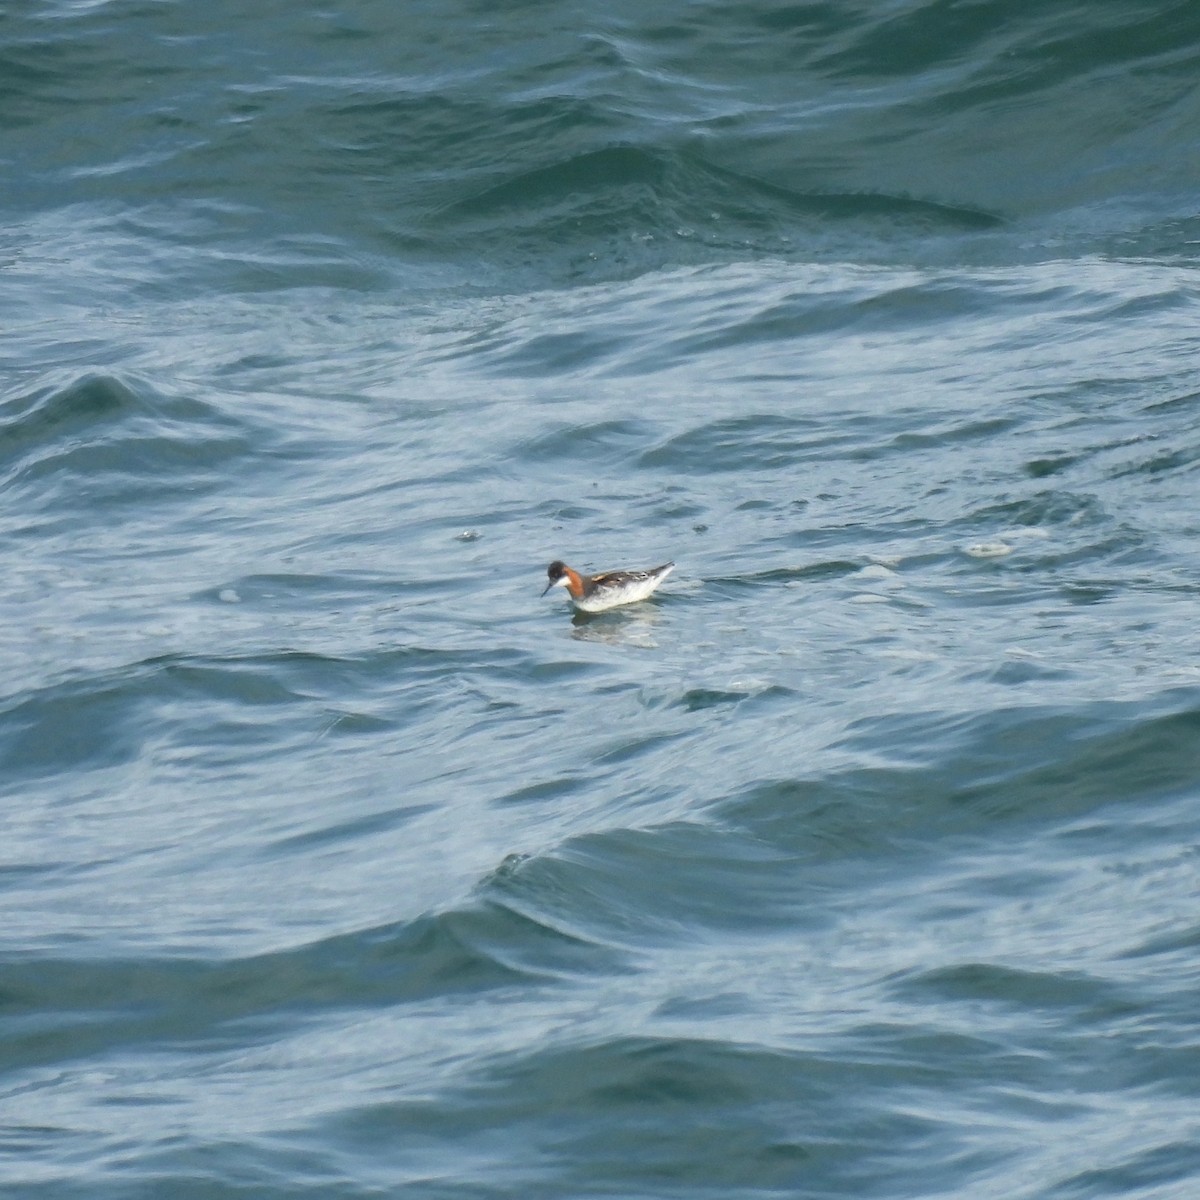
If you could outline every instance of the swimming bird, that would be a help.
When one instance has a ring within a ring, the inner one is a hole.
[[[549,582],[542,595],[559,586],[567,589],[575,608],[583,612],[592,613],[639,601],[648,597],[674,568],[675,564],[671,562],[646,570],[620,570],[591,575],[582,574],[557,559],[551,563],[547,571]]]

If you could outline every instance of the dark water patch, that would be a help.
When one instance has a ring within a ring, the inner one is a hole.
[[[257,744],[265,752],[263,719],[253,711],[264,708],[303,709],[314,728],[325,728],[329,715],[314,699],[339,691],[335,681],[338,661],[291,651],[271,656],[204,660],[183,655],[164,656],[13,694],[0,707],[0,757],[13,780],[62,775],[132,762],[153,745],[163,745],[175,736],[223,744]]]
[[[541,464],[567,472],[574,472],[583,464],[619,464],[629,457],[635,449],[652,436],[653,427],[649,422],[628,420],[609,420],[597,422],[564,425],[524,442],[517,450],[519,457],[535,465]]]
[[[1189,706],[1178,712],[1149,716],[1133,706],[1097,706],[1091,720],[1074,715],[1047,713],[1037,724],[1014,712],[1003,723],[997,722],[985,755],[977,755],[969,775],[973,781],[960,788],[954,801],[991,820],[1018,818],[1041,820],[1089,811],[1108,805],[1144,805],[1192,787],[1200,770],[1200,751],[1195,748],[1194,730],[1200,727],[1200,712]]]
[[[829,433],[824,422],[815,419],[791,418],[765,413],[723,419],[694,427],[639,455],[637,461],[638,468],[655,470],[668,469],[679,475],[748,471],[777,471],[828,455],[832,447],[846,444],[847,435]]]
[[[969,963],[922,972],[892,986],[898,993],[924,993],[943,1001],[982,1003],[1054,1011],[1071,1011],[1073,1020],[1089,1025],[1110,1023],[1118,1015],[1129,1015],[1137,1011],[1110,982],[1068,971],[1039,972],[991,963]]]
[[[1090,323],[1113,327],[1125,321],[1133,322],[1145,317],[1156,318],[1157,314],[1177,309],[1190,313],[1195,303],[1194,297],[1182,288],[1164,285],[1161,290],[1151,294],[1139,294],[1130,298],[1117,298],[1105,297],[1086,311],[1072,313],[1071,322],[1073,327]]]
[[[1112,519],[1099,496],[1072,492],[1064,489],[1042,490],[1031,496],[981,507],[972,513],[972,521],[983,530],[1006,526],[1035,527],[1073,526],[1081,524],[1105,525]]]
[[[1066,603],[1077,606],[1088,606],[1105,603],[1117,599],[1124,593],[1124,583],[1106,583],[1098,581],[1087,582],[1077,581],[1063,584],[1059,590]]]
[[[498,210],[515,211],[522,216],[551,204],[596,192],[635,186],[660,187],[668,170],[665,160],[652,152],[631,146],[615,146],[594,151],[531,171],[448,206],[446,214],[461,218],[482,215],[489,217]]]
[[[555,804],[567,800],[578,792],[584,781],[580,777],[566,776],[561,778],[523,785],[505,794],[497,803],[517,805],[546,803]]]
[[[961,10],[946,4],[920,5],[896,12],[881,12],[864,21],[847,22],[839,29],[830,22],[822,27],[822,43],[831,49],[818,60],[825,71],[838,75],[905,78],[954,63],[975,65],[976,77],[962,88],[961,76],[951,75],[960,106],[968,106],[971,99],[995,101],[1012,94],[1025,97],[1067,79],[1136,64],[1146,70],[1162,55],[1181,73],[1194,55],[1200,31],[1195,12],[1187,3],[1118,5],[1080,27],[1073,5],[1024,6],[1021,20],[1013,22],[1013,10],[997,2]]]
[[[995,215],[907,197],[865,194],[803,193],[712,164],[681,151],[665,154],[661,148],[615,144],[524,173],[449,207],[446,212],[460,217],[516,210],[522,216],[566,202],[573,204],[599,193],[638,187],[654,194],[674,219],[687,212],[711,217],[715,206],[724,220],[733,222],[735,237],[740,225],[748,228],[769,226],[780,213],[793,217],[839,218],[880,217],[893,221],[906,219],[976,229],[993,227],[1001,223]]]
[[[0,96],[10,128],[23,131],[54,119],[71,104],[116,107],[136,102],[163,72],[144,52],[132,59],[121,55],[112,28],[103,21],[83,19],[84,13],[41,12],[27,14],[35,19],[13,20],[0,61]],[[132,5],[125,16],[134,22],[151,14],[149,8]],[[95,136],[96,145],[102,144],[102,138]]]
[[[390,834],[416,819],[436,810],[432,804],[403,805],[380,812],[373,812],[350,820],[334,822],[281,838],[263,848],[264,858],[275,859],[279,854],[305,856],[311,851],[372,837],[377,834]],[[366,726],[371,733],[387,729],[386,723],[372,722]]]
[[[574,330],[570,331],[535,334],[523,340],[508,339],[503,349],[494,349],[488,356],[490,369],[504,376],[557,378],[568,373],[587,370],[609,357],[614,349],[613,339],[607,331]]]
[[[241,696],[239,670],[279,681],[289,695],[323,697],[334,693],[364,695],[394,687],[397,680],[444,682],[447,678],[461,674],[495,678],[521,677],[526,656],[518,651],[504,648],[480,650],[414,644],[389,648],[377,648],[363,654],[338,656],[286,648],[275,654],[206,659],[170,656],[154,661],[186,687],[211,688],[215,695]]]
[[[1143,568],[1156,562],[1159,557],[1156,547],[1148,541],[1144,530],[1117,523],[1082,544],[1062,546],[1048,539],[1026,543],[1010,558],[999,560],[1007,570],[1020,574],[1035,574],[1075,567],[1099,567],[1102,563],[1105,570]],[[1077,586],[1076,581],[1066,581],[1065,588]],[[1093,585],[1084,580],[1077,585],[1085,588]]]
[[[1040,1056],[1013,1046],[1004,1033],[983,1028],[969,1030],[955,1029],[931,1021],[927,1024],[919,1022],[909,1023],[880,1022],[857,1025],[839,1034],[838,1040],[849,1059],[875,1066],[893,1066],[907,1078],[931,1085],[958,1074],[964,1063],[970,1063],[971,1076],[976,1083],[1013,1089],[1020,1087],[1030,1089],[1044,1081],[1045,1064]],[[1079,1111],[1081,1105],[1063,1101],[1061,1105],[1048,1103],[1038,1106],[1038,1116],[1060,1118]],[[902,987],[908,981],[888,981]],[[1031,1103],[1037,1099],[1027,1093]]]
[[[720,710],[743,705],[753,708],[795,698],[795,690],[782,685],[761,683],[755,681],[740,685],[736,683],[727,687],[713,687],[695,686],[682,689],[660,686],[643,687],[640,697],[642,704],[649,710],[674,709],[695,713],[711,709]]]
[[[695,712],[713,708],[739,704],[750,696],[750,692],[705,688],[690,688],[675,703],[686,711]]]
[[[1112,478],[1119,478],[1127,476],[1147,476],[1158,482],[1154,477],[1175,473],[1190,474],[1200,458],[1200,444],[1185,447],[1169,448],[1154,448],[1135,462],[1112,471]]]
[[[596,503],[583,504],[578,500],[573,501],[558,499],[551,499],[540,502],[534,510],[550,523],[550,529],[562,530],[567,522],[579,522],[594,518],[602,511]]]
[[[684,364],[723,351],[753,355],[759,347],[772,347],[782,351],[812,337],[818,347],[825,345],[832,334],[873,338],[891,333],[910,337],[915,330],[925,337],[929,329],[942,322],[960,327],[974,316],[987,321],[995,312],[996,299],[989,288],[973,281],[950,282],[936,278],[916,284],[903,284],[881,290],[851,276],[836,294],[824,288],[798,290],[780,298],[776,295],[763,304],[745,304],[730,314],[715,307],[698,326],[677,334],[668,344],[658,337],[621,368],[625,371],[670,363]]]
[[[31,694],[23,692],[11,697],[0,712],[0,759],[10,779],[91,769],[128,762],[139,754],[146,736],[144,683],[152,672],[112,672],[90,679],[48,687]]]
[[[781,855],[803,856],[818,875],[827,866],[849,858],[886,863],[892,855],[934,854],[944,838],[957,845],[966,837],[988,844],[1003,831],[1051,825],[1103,810],[1134,813],[1188,791],[1200,775],[1200,754],[1188,730],[1200,723],[1186,692],[1151,715],[1138,703],[1101,703],[1073,712],[1019,708],[961,715],[943,713],[899,714],[857,722],[840,746],[848,752],[886,764],[835,771],[819,777],[763,780],[710,804],[711,817],[726,828],[758,839]]]
[[[997,293],[1012,292],[1009,286],[975,278],[943,278],[935,276],[917,283],[899,285],[864,297],[847,306],[841,322],[833,327],[872,333],[934,327],[945,321],[960,325],[973,318],[985,320],[996,311]],[[1032,293],[1024,291],[1017,296],[1005,295],[1006,308],[1015,308],[1018,304],[1039,307],[1051,304],[1065,294],[1066,289],[1056,288]]]
[[[773,1077],[790,1074],[784,1063],[789,1056],[751,1045],[740,1046],[686,1039],[632,1038],[591,1046],[553,1048],[509,1065],[507,1071],[497,1067],[493,1073],[507,1076],[511,1082],[526,1078],[535,1094],[558,1093],[567,1109],[578,1112],[582,1108],[642,1110],[653,1123],[656,1109],[678,1105],[710,1105],[719,1108],[758,1096]],[[774,1069],[761,1072],[752,1068],[755,1063]],[[750,1083],[751,1077],[758,1080],[757,1088]]]
[[[1183,395],[1174,395],[1164,400],[1156,400],[1147,404],[1144,409],[1145,413],[1162,414],[1172,414],[1178,412],[1192,412],[1200,408],[1200,392],[1189,392]]]
[[[1105,19],[1107,39],[1068,6],[1017,15],[994,0],[961,13],[936,4],[876,13],[826,5],[817,10],[704,10],[655,17],[620,9],[602,19],[569,7],[552,16],[517,10],[503,26],[483,28],[471,7],[399,15],[376,7],[362,12],[361,30],[350,38],[324,13],[290,23],[259,13],[264,38],[243,45],[226,5],[200,13],[167,5],[128,8],[116,23],[107,4],[56,18],[17,16],[6,57],[7,106],[33,145],[49,145],[18,178],[49,205],[96,195],[131,202],[208,192],[255,215],[262,226],[331,231],[346,242],[347,262],[383,245],[407,264],[438,259],[458,276],[496,282],[519,275],[599,277],[692,253],[820,254],[831,246],[867,254],[932,235],[935,241],[1004,228],[994,216],[1030,188],[1055,197],[1068,170],[1085,198],[1109,196],[1106,173],[1144,169],[1145,152],[1104,159],[1103,149],[1146,128],[1153,148],[1177,145],[1189,64],[1196,58],[1195,22],[1177,5],[1122,5]],[[981,172],[981,145],[1010,151],[995,168]],[[1087,125],[1076,113],[1096,93],[1102,115]],[[470,23],[478,36],[465,42],[446,31],[455,20]],[[1033,102],[1063,119],[1033,121],[1026,110]],[[1179,31],[1171,52],[1151,29]],[[354,180],[354,204],[345,204],[346,180]],[[1194,180],[1180,165],[1181,193]]]
[[[6,1069],[89,1058],[124,1045],[202,1041],[233,1044],[250,1026],[280,1028],[330,1010],[380,1007],[500,991],[617,968],[613,952],[582,937],[551,927],[492,898],[468,907],[323,939],[291,949],[228,961],[144,956],[136,959],[26,956],[6,964],[0,986],[0,1017],[9,1032],[1,1058]]]
[[[628,144],[604,146],[524,171],[440,210],[428,224],[431,236],[474,244],[493,263],[500,262],[516,272],[533,256],[559,280],[624,278],[669,266],[743,258],[747,254],[810,258],[831,240],[826,228],[832,223],[841,238],[852,224],[857,238],[883,242],[998,228],[1000,221],[989,213],[899,195],[795,190],[713,164],[680,149]]]
[[[726,829],[756,839],[779,855],[807,860],[811,864],[871,856],[896,836],[904,819],[899,802],[887,811],[881,800],[886,793],[897,794],[886,772],[865,769],[842,778],[825,780],[784,779],[756,782],[731,797],[719,799],[712,807],[712,816]]]
[[[1075,672],[1056,664],[1050,664],[1027,658],[1006,659],[996,665],[990,665],[976,672],[968,672],[962,677],[967,681],[979,681],[1006,687],[1022,688],[1032,684],[1045,683],[1075,678]]]
[[[1099,1196],[1187,1195],[1191,1188],[1185,1181],[1200,1174],[1200,1151],[1190,1139],[1180,1139],[1130,1153],[1113,1150],[1104,1157],[1121,1159],[1117,1163],[1080,1172],[1066,1179],[1055,1182],[1046,1193],[1049,1200],[1091,1200]]]
[[[529,162],[528,200],[537,201],[537,158],[558,155],[569,161],[582,145],[594,140],[604,143],[616,136],[623,121],[617,113],[571,80],[556,95],[527,98],[510,94],[504,97],[470,86],[469,78],[446,77],[444,62],[435,64],[441,86],[410,88],[391,86],[386,81],[356,94],[335,89],[315,118],[338,143],[336,156],[314,155],[314,160],[327,166],[332,160],[367,186],[368,212],[403,238],[417,228],[441,225],[443,213],[456,214],[461,221],[484,217],[483,226],[495,229],[506,222],[486,220],[487,214],[523,204],[521,183],[511,179],[513,162]],[[421,220],[397,227],[394,207],[388,222],[381,201],[390,192],[394,198],[410,199],[412,183],[421,184]],[[397,172],[407,176],[408,188],[396,189]]]
[[[75,507],[82,496],[107,506],[116,503],[141,504],[151,495],[182,497],[219,486],[230,462],[251,455],[258,437],[246,426],[204,401],[157,391],[148,384],[105,375],[86,375],[65,386],[49,385],[5,402],[0,412],[0,469],[6,468],[9,486],[26,491],[39,490],[53,505]]]
[[[881,1194],[890,1161],[914,1147],[936,1145],[942,1122],[916,1113],[898,1097],[875,1106],[890,1073],[780,1046],[717,1039],[617,1035],[585,1043],[550,1045],[494,1065],[468,1097],[474,1125],[501,1110],[519,1127],[541,1128],[548,1113],[558,1114],[546,1164],[568,1191],[654,1196],[719,1195],[725,1196]],[[927,1163],[909,1181],[932,1177],[948,1165]]]
[[[273,655],[217,658],[203,658],[172,655],[150,660],[143,665],[160,675],[166,686],[180,698],[226,700],[252,706],[287,704],[302,697],[320,694],[323,688],[343,689],[354,671],[354,664],[347,660],[303,651],[284,651]]]
[[[732,575],[719,575],[709,576],[705,578],[706,589],[718,588],[725,591],[755,590],[804,582],[821,582],[854,576],[863,569],[863,561],[834,560],[815,561],[794,567],[775,568]]]
[[[556,660],[533,663],[529,668],[529,678],[540,685],[548,685],[556,683],[575,684],[580,683],[585,677],[596,673],[596,665],[572,660]],[[590,614],[578,614],[584,616]]]
[[[1181,966],[1187,967],[1195,959],[1200,948],[1200,925],[1192,925],[1183,929],[1171,931],[1151,937],[1138,946],[1124,952],[1121,957],[1132,958],[1166,956],[1178,960]]]
[[[762,841],[716,827],[683,821],[645,829],[617,828],[573,837],[552,851],[523,859],[502,882],[503,893],[518,902],[534,904],[546,919],[590,932],[593,937],[644,946],[674,941],[683,929],[715,931],[779,926],[795,920],[811,885],[795,871],[795,861]]]
[[[1111,252],[1116,256],[1144,257],[1191,267],[1196,263],[1200,248],[1200,217],[1188,212],[1180,212],[1165,219],[1148,218],[1143,222],[1128,221],[1111,237]]]
[[[1177,3],[1117,4],[1098,20],[1081,22],[1075,5],[1059,4],[1019,13],[997,2],[961,10],[939,3],[862,14],[845,10],[839,31],[785,41],[775,50],[779,71],[785,46],[836,94],[859,97],[865,84],[884,102],[860,108],[852,103],[816,122],[809,152],[818,160],[836,163],[852,176],[923,182],[926,189],[949,190],[959,197],[988,196],[987,207],[1010,212],[1101,199],[1153,185],[1167,157],[1196,110],[1189,80],[1200,38],[1194,13]],[[847,144],[877,152],[872,171],[864,171]],[[781,133],[757,151],[765,161],[789,140]],[[993,148],[986,170],[970,172],[983,143]],[[1194,185],[1191,165],[1170,173]]]
[[[632,506],[637,513],[639,522],[649,528],[672,527],[681,521],[690,520],[694,522],[691,528],[692,534],[704,534],[708,529],[707,525],[694,519],[707,515],[710,510],[703,500],[693,498],[688,490],[678,485],[664,489],[663,493],[636,500]]]
[[[1031,477],[1037,479],[1044,478],[1062,473],[1080,461],[1081,456],[1069,454],[1050,455],[1030,460],[1025,464],[1025,471]]]
[[[0,452],[15,458],[30,448],[58,438],[78,438],[98,429],[146,414],[149,408],[141,394],[116,377],[100,375],[86,375],[65,386],[46,386],[31,393],[5,398],[0,409]]]
[[[525,678],[519,667],[522,655],[501,651],[490,654],[412,646],[352,659],[286,649],[275,654],[216,657],[168,655],[11,694],[0,706],[0,757],[12,781],[130,763],[151,744],[165,745],[176,739],[197,744],[258,745],[263,754],[272,742],[271,727],[284,740],[331,730],[329,705],[358,704],[387,703],[401,678],[411,687],[427,686],[442,694],[450,678]],[[334,726],[343,721],[371,733],[393,729],[393,721],[374,714],[335,710]],[[277,709],[277,720],[254,710]]]
[[[1015,418],[994,418],[985,420],[971,419],[944,424],[927,432],[904,431],[893,436],[889,439],[883,452],[891,454],[904,454],[934,448],[941,449],[974,442],[987,442],[1014,431],[1019,424]],[[852,460],[868,461],[881,455],[872,449],[850,456]]]

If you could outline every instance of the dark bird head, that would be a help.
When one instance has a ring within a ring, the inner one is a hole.
[[[548,583],[542,594],[543,596],[556,586],[568,587],[570,580],[567,566],[561,561],[555,560],[547,568]]]

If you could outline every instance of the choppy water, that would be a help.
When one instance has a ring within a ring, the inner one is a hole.
[[[0,570],[0,812],[0,1187],[16,1198],[430,1197],[1184,1198],[1200,1190],[1197,848],[1200,843],[1200,274],[1200,10],[1191,1],[520,5],[36,0],[0,15]],[[654,602],[588,620],[539,593],[553,557],[587,569],[679,562]]]

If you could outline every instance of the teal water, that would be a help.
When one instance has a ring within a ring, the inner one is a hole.
[[[0,15],[0,569],[0,1190],[21,1200],[275,1197],[960,1198],[978,1200],[1184,1199],[1200,1189],[1197,849],[1200,844],[1200,324],[1200,10],[1188,2],[611,5],[182,4],[176,0],[34,0]],[[541,593],[551,558],[585,569],[679,563],[652,602],[587,619]]]

